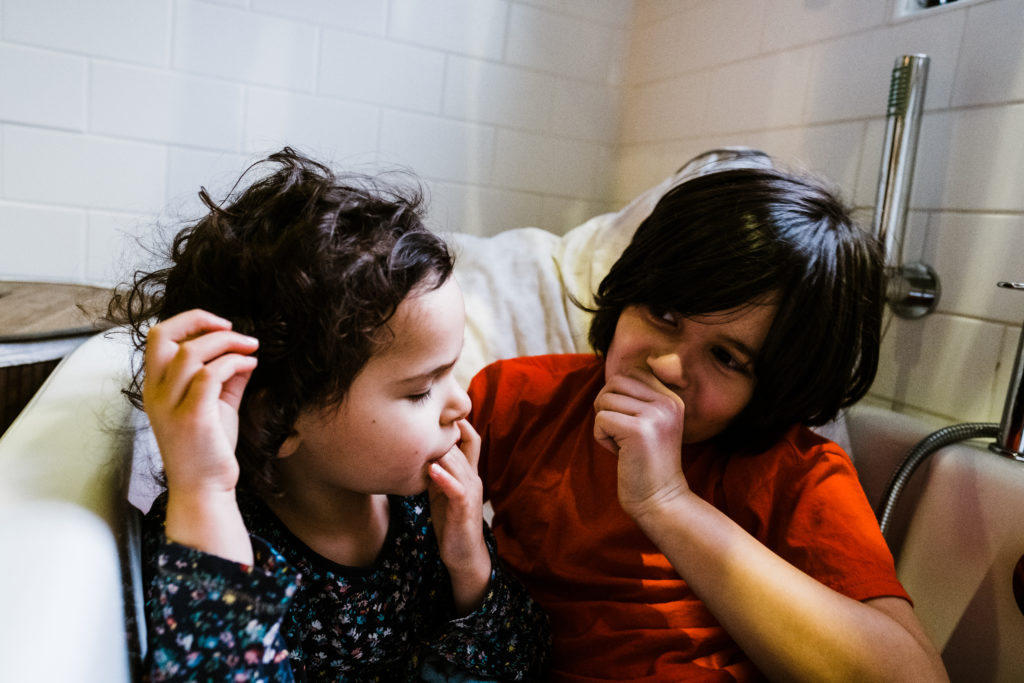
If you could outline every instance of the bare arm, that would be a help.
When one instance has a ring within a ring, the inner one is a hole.
[[[947,680],[941,662],[907,602],[899,598],[882,598],[861,603],[830,589],[777,556],[706,501],[689,491],[655,504],[632,508],[629,512],[748,655],[772,680],[842,681]]]
[[[897,598],[882,598],[861,603],[832,590],[779,557],[718,510],[691,491],[682,472],[679,457],[685,410],[681,400],[653,377],[612,379],[596,400],[595,437],[618,454],[619,499],[624,509],[652,540],[750,658],[770,678],[787,681],[872,680],[885,681],[899,680],[948,681],[938,654],[925,635],[908,602]]]

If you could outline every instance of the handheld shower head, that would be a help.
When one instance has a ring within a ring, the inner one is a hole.
[[[911,62],[905,57],[894,66],[891,77],[887,112],[887,116],[905,116],[907,112],[907,106],[910,99],[910,94],[913,76]]]

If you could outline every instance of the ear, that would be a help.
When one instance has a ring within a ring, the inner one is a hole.
[[[253,394],[248,403],[246,411],[239,416],[254,428],[263,421],[263,413],[269,394],[268,390],[264,388]],[[287,437],[278,449],[276,458],[283,458],[288,457],[295,453],[301,443],[301,437],[298,430],[298,420],[292,426]]]
[[[294,454],[297,450],[302,440],[298,431],[293,427],[289,434],[279,448],[277,456],[279,458],[286,458]]]

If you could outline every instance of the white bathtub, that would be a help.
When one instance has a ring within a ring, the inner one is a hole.
[[[952,681],[975,681],[1024,682],[1024,617],[1014,596],[1014,571],[1024,552],[1024,464],[988,451],[986,442],[970,442],[944,447],[923,462],[906,486],[893,513],[888,539],[897,563],[899,577],[914,600],[917,613],[941,653]],[[878,407],[863,405],[852,408],[846,419],[850,448],[869,499],[877,508],[890,476],[909,451],[934,429],[930,424]]]

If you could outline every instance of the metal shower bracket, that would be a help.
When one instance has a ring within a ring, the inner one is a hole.
[[[874,232],[884,246],[889,280],[887,300],[895,314],[904,318],[918,318],[932,312],[938,303],[940,292],[938,276],[930,266],[921,262],[902,264],[902,243],[905,230],[928,70],[929,56],[921,54],[904,55],[897,59],[892,73],[887,111],[887,126],[880,173],[874,220]]]

